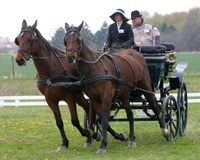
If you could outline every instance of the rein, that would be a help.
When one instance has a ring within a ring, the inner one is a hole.
[[[78,57],[80,61],[81,60],[85,62],[85,63],[94,64],[100,60],[102,56],[103,56],[108,53],[104,52],[99,56],[98,57],[95,61],[88,61],[82,58],[83,57]]]
[[[66,36],[69,34],[73,35],[75,31],[79,36],[78,40],[79,39],[80,48],[78,50],[73,48],[66,49],[66,52],[70,51],[74,54],[76,54],[77,55],[73,57],[77,60],[75,61],[80,61],[80,60],[86,63],[90,64],[94,64],[98,62],[98,61],[102,61],[101,62],[105,69],[105,67],[105,66],[101,59],[105,54],[107,58],[111,60],[114,65],[115,71],[116,69],[117,76],[111,75],[107,73],[98,75],[88,77],[84,77],[82,81],[83,85],[85,85],[94,82],[98,80],[102,80],[104,79],[113,81],[119,83],[117,84],[122,84],[132,88],[133,86],[129,84],[128,84],[123,80],[120,68],[118,64],[114,58],[106,52],[104,52],[99,56],[92,51],[91,51],[94,56],[98,58],[97,59],[93,61],[89,61],[81,57],[82,50],[84,45],[84,43],[80,35],[80,31],[74,27],[67,31]],[[107,72],[107,69],[104,70]]]
[[[156,95],[154,92],[151,92],[147,90],[145,90],[141,88],[135,87],[135,90],[137,90],[151,94]]]
[[[79,61],[81,60],[86,63],[93,64],[94,64],[100,60],[102,56],[103,56],[108,53],[104,52],[102,52],[104,53],[99,56],[97,56],[97,59],[93,61],[89,61],[81,57],[80,56],[81,51],[83,44],[84,43],[82,38],[80,36],[79,30],[75,29],[77,28],[73,28],[68,31],[67,32],[65,36],[68,34],[73,34],[73,32],[77,32],[79,35],[79,39],[80,49],[78,50],[73,48],[69,48],[69,50],[67,47],[66,52],[70,51],[73,52],[74,55],[76,52],[77,56],[77,57],[74,58],[78,61]],[[92,53],[95,55],[93,51]]]
[[[44,57],[32,56],[32,54],[30,58],[35,59],[50,59],[52,57],[48,56],[50,57]],[[66,54],[65,56],[64,54],[63,57],[59,56],[61,57],[56,57],[59,58],[67,58]]]

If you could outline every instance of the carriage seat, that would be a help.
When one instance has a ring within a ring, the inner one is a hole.
[[[168,42],[164,42],[160,44],[166,47],[166,51],[168,52],[169,51],[175,50],[175,45],[172,43]]]
[[[156,45],[152,46],[133,46],[133,49],[137,50],[138,52],[147,54],[160,53],[165,53],[167,49],[165,45]]]

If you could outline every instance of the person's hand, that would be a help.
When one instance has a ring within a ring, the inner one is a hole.
[[[121,46],[121,48],[128,49],[129,48],[127,44],[125,43],[124,42]]]
[[[103,52],[110,52],[110,48],[109,47],[105,47],[104,49],[103,47]]]

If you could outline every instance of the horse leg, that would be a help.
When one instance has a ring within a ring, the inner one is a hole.
[[[78,117],[76,105],[76,100],[74,99],[74,95],[71,95],[71,97],[68,96],[66,100],[65,98],[65,100],[68,105],[70,111],[71,117],[71,121],[73,125],[74,126],[78,129],[82,136],[88,137],[92,137],[90,136],[94,134],[90,131],[91,130],[85,129],[82,127],[81,127]],[[88,114],[88,104],[85,103],[86,106],[82,107],[87,111]]]
[[[127,135],[126,135],[123,133],[118,133],[112,129],[110,125],[109,124],[107,130],[115,139],[123,141],[127,141],[128,139]]]
[[[98,136],[94,133],[94,129],[93,125],[95,121],[95,114],[92,113],[90,114],[89,111],[92,112],[92,109],[90,109],[90,105],[89,101],[85,99],[84,95],[81,93],[76,95],[76,100],[79,106],[81,106],[84,110],[87,115],[87,116],[89,120],[89,128],[84,129],[86,130],[82,129],[83,136],[84,134],[87,138],[86,142],[84,146],[87,147],[91,146],[92,140],[92,136],[93,138]],[[93,115],[92,119],[91,120],[90,115]],[[89,130],[89,135],[88,133]]]
[[[89,124],[89,128],[94,132],[94,126],[96,119],[96,114],[93,108],[91,106],[90,108],[88,118]],[[93,133],[95,134],[92,136],[88,137],[84,146],[86,147],[90,147],[92,143],[92,138],[96,139],[97,138],[97,134],[99,133]],[[92,102],[91,103],[92,105]]]
[[[148,93],[145,92],[144,95],[147,100],[152,108],[153,111],[158,119],[159,124],[163,135],[165,138],[169,137],[169,132],[165,125],[165,113],[164,108],[157,103],[156,98],[154,94]]]
[[[58,100],[57,102],[53,101],[47,100],[47,102],[53,113],[56,121],[56,124],[60,132],[62,138],[62,142],[61,146],[57,149],[57,152],[60,152],[66,149],[67,147],[68,149],[69,142],[65,133],[63,122],[61,116],[60,110],[58,104]]]
[[[81,93],[80,94],[76,94],[76,98],[77,104],[83,108],[87,115],[88,117],[89,115],[89,105],[90,105],[89,101],[85,99],[84,95]]]
[[[111,99],[105,98],[103,98],[101,103],[94,103],[96,104],[91,106],[93,109],[95,106],[95,110],[96,112],[99,116],[101,123],[102,130],[101,137],[101,144],[98,150],[97,149],[97,154],[104,154],[106,153],[107,139],[107,131],[109,120],[111,105]]]
[[[130,96],[126,95],[128,96],[124,96],[122,100],[122,105],[125,109],[128,121],[129,121],[129,147],[135,147],[136,145],[135,140],[134,125],[134,118],[132,110],[130,106],[129,98],[128,97]]]

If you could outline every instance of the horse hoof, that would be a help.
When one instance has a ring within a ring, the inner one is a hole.
[[[91,128],[86,128],[89,133],[89,137],[87,138],[92,138],[94,134],[93,130],[89,129]]]
[[[121,133],[121,134],[123,137],[123,141],[128,141],[128,135],[124,133]]]
[[[68,148],[66,146],[62,145],[56,150],[56,153],[59,153],[64,151]]]
[[[101,134],[97,132],[93,138],[97,141],[100,141],[101,139]]]
[[[166,128],[162,129],[161,127],[162,134],[165,138],[169,138],[170,136],[169,130]]]
[[[84,145],[84,147],[88,148],[92,146],[92,143],[90,143],[86,142]]]
[[[132,141],[129,141],[129,143],[128,147],[136,147],[136,143]]]
[[[106,154],[106,149],[98,149],[96,153],[99,154]]]

